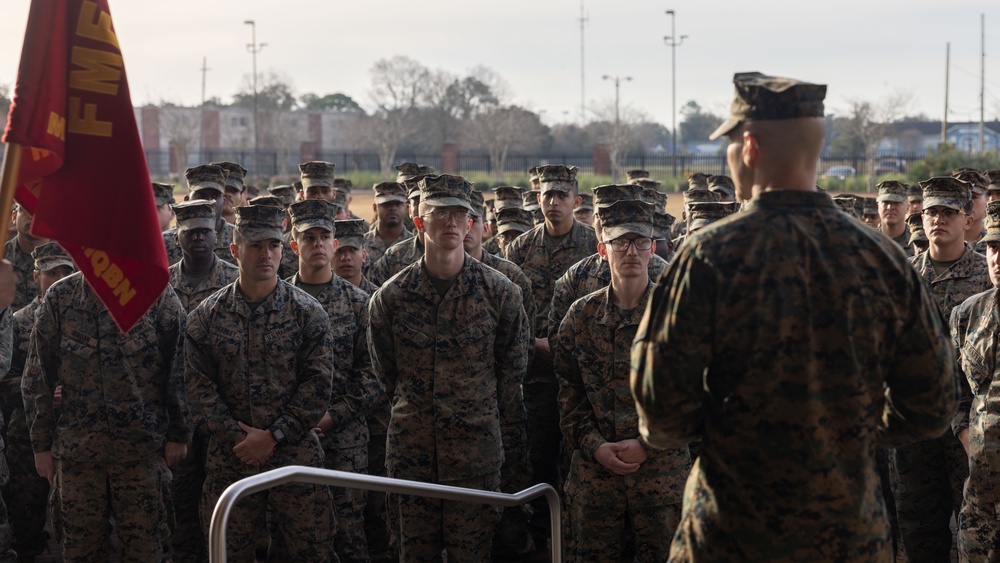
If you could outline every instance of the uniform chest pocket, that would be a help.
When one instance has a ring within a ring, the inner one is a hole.
[[[988,369],[982,351],[967,340],[962,347],[960,357],[960,363],[963,371],[969,383],[973,394],[980,394],[980,390],[985,386],[990,386],[992,375],[992,370]]]
[[[153,327],[146,323],[141,323],[135,327],[126,335],[119,335],[119,344],[123,354],[127,358],[133,358],[141,354],[148,353],[155,350],[158,343],[157,339],[157,335]]]
[[[97,351],[97,340],[79,331],[71,330],[63,334],[60,343],[60,347],[63,351],[68,352],[80,358],[87,360],[91,359]]]
[[[495,351],[494,347],[497,324],[495,320],[489,313],[484,311],[457,325],[455,340],[467,364],[481,366],[485,363],[492,366],[495,358]]]

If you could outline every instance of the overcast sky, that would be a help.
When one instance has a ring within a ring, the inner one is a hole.
[[[881,100],[899,91],[911,94],[910,114],[921,112],[939,120],[944,106],[945,44],[951,42],[951,121],[979,120],[980,14],[986,14],[986,119],[1000,116],[1000,10],[996,1],[960,0],[809,0],[700,1],[585,0],[586,104],[606,103],[614,97],[614,86],[601,75],[633,76],[621,86],[621,101],[669,126],[671,113],[671,58],[663,37],[670,34],[669,8],[676,11],[676,34],[689,36],[677,50],[677,109],[692,99],[713,112],[728,113],[733,72],[754,70],[828,84],[827,113],[838,113],[853,99]],[[345,93],[367,106],[370,68],[376,60],[404,54],[431,68],[462,74],[478,64],[490,67],[506,79],[517,102],[543,114],[546,123],[580,120],[580,0],[366,0],[362,1],[248,0],[171,0],[167,2],[109,0],[135,105],[168,101],[191,106],[200,102],[202,57],[208,60],[207,95],[228,99],[251,72],[250,27],[243,20],[256,19],[258,41],[268,44],[258,56],[259,71],[277,71],[289,77],[297,93]],[[4,14],[0,22],[0,83],[14,82],[30,0],[3,0]]]

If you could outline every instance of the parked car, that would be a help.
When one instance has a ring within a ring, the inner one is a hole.
[[[848,177],[852,177],[856,175],[856,171],[853,167],[845,165],[836,165],[831,167],[823,174],[822,178],[826,179],[831,178],[836,178],[843,180]]]
[[[905,163],[903,160],[894,158],[881,158],[875,165],[873,169],[873,175],[878,176],[888,174],[901,173],[905,172]]]

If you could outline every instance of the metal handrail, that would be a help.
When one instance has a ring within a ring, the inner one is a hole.
[[[226,528],[232,508],[239,499],[250,494],[291,482],[338,486],[348,488],[420,496],[445,500],[474,502],[478,501],[497,506],[510,507],[519,505],[541,496],[545,497],[549,508],[551,532],[551,554],[553,563],[561,563],[561,520],[559,496],[554,488],[547,484],[538,484],[514,494],[510,494],[361,474],[303,466],[286,466],[242,479],[231,485],[222,493],[215,507],[210,525],[209,544],[210,563],[226,563]]]

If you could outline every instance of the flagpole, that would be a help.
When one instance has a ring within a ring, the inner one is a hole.
[[[0,175],[0,259],[4,258],[5,249],[8,238],[9,229],[5,226],[11,215],[18,179],[22,148],[20,144],[8,142],[5,146],[3,163]]]

